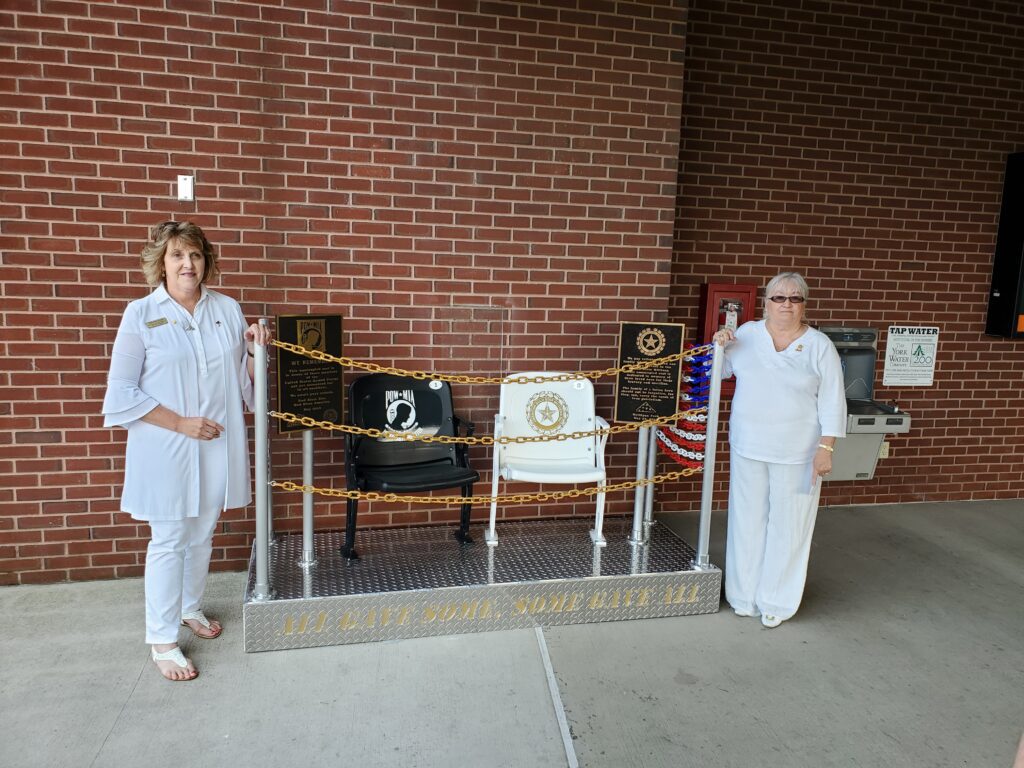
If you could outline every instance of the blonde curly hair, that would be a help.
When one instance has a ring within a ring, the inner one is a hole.
[[[216,254],[211,244],[200,227],[191,222],[164,221],[151,229],[147,245],[143,248],[141,256],[141,266],[147,283],[154,288],[165,281],[164,260],[169,240],[177,238],[201,251],[205,261],[204,273],[200,282],[204,284],[216,277],[219,273]]]

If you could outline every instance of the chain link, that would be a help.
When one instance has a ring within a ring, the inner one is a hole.
[[[646,427],[666,425],[696,414],[706,412],[707,407],[700,407],[666,416],[649,419],[642,422],[619,424],[606,428],[548,435],[520,436],[502,436],[497,438],[490,436],[459,436],[418,434],[414,432],[393,432],[323,421],[286,412],[271,411],[268,415],[290,424],[298,424],[307,427],[360,435],[397,442],[415,442],[493,446],[497,444],[520,444],[554,442],[562,442],[594,436],[615,434],[634,431]]]
[[[602,377],[645,370],[675,362],[690,357],[709,353],[713,349],[713,345],[705,345],[667,356],[616,367],[548,376],[522,376],[490,377],[415,371],[337,356],[274,339],[270,344],[295,354],[322,361],[336,363],[345,367],[352,367],[375,373],[384,373],[421,380],[435,380],[465,384],[499,384],[510,383],[521,384],[555,382],[563,382],[584,379],[597,379]]]
[[[271,481],[270,485],[284,490],[318,494],[326,497],[386,502],[405,502],[417,504],[430,504],[459,505],[466,504],[481,505],[494,503],[503,504],[517,504],[553,501],[569,498],[589,497],[601,492],[610,493],[674,480],[696,474],[702,471],[693,467],[661,474],[646,479],[630,481],[604,486],[594,486],[563,491],[545,491],[523,494],[510,494],[494,496],[421,496],[370,491],[344,490],[303,485],[288,481]]]

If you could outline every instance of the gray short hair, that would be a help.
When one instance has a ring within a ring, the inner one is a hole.
[[[802,275],[796,272],[782,272],[771,279],[766,286],[765,291],[764,300],[767,305],[769,297],[773,295],[780,286],[785,283],[789,283],[795,285],[800,295],[805,299],[809,298],[809,288],[805,280]]]

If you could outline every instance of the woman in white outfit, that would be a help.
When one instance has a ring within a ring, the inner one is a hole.
[[[151,531],[145,566],[146,642],[152,645],[152,658],[165,678],[177,681],[193,680],[199,673],[177,646],[179,626],[185,625],[199,638],[214,639],[223,632],[220,623],[205,616],[200,607],[211,556],[213,532],[222,509],[247,506],[251,499],[249,453],[242,404],[252,408],[254,344],[269,344],[270,330],[257,324],[247,326],[237,301],[205,287],[218,273],[215,251],[200,228],[189,222],[167,221],[153,228],[141,258],[143,272],[153,292],[127,306],[115,338],[103,410],[106,426],[123,426],[128,432],[121,509],[136,519],[149,523]]]
[[[724,377],[736,374],[737,383],[729,423],[730,473],[726,575],[726,599],[739,616],[760,616],[763,626],[775,627],[795,614],[802,598],[822,478],[830,473],[835,440],[845,436],[846,404],[841,363],[832,341],[803,321],[808,288],[801,275],[790,271],[773,277],[765,289],[765,319],[744,324],[735,332],[725,328],[714,335],[714,341],[725,347]]]

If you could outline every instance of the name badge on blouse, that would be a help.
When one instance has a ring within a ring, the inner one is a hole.
[[[167,324],[168,320],[165,318],[160,318],[148,321],[145,323],[147,327],[151,329]]]

